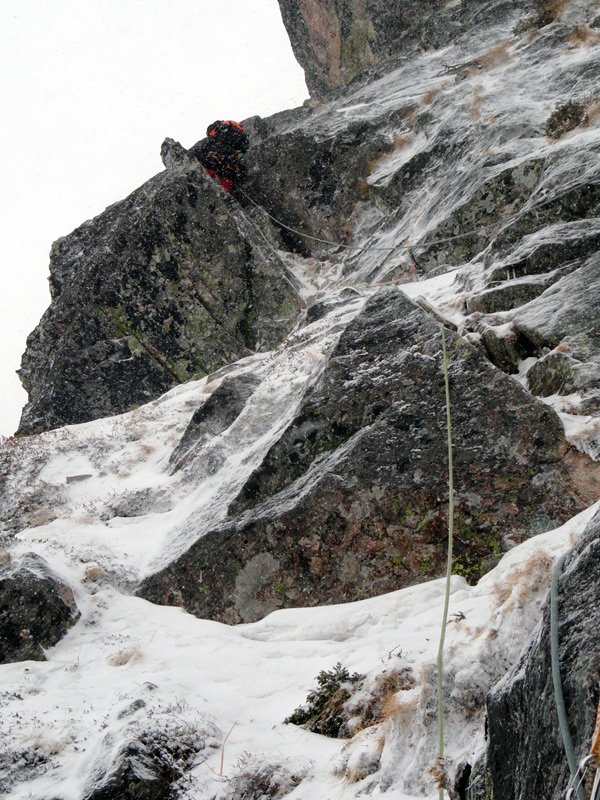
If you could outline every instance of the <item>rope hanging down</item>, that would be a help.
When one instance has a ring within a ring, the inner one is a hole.
[[[247,194],[238,186],[237,191],[276,224],[284,229],[301,237],[324,244],[349,250],[366,250],[388,252],[405,250],[410,251],[415,248],[426,249],[435,245],[443,244],[488,230],[498,226],[506,226],[514,222],[521,217],[524,208],[503,220],[499,220],[458,234],[421,243],[401,244],[390,247],[371,247],[363,245],[349,245],[344,243],[327,240],[305,233],[285,224],[274,216]],[[536,212],[559,199],[560,195],[542,201],[530,210]],[[565,191],[584,186],[590,184],[577,183],[571,186],[566,187]],[[414,255],[410,256],[415,264]]]
[[[577,763],[569,727],[561,680],[560,669],[558,625],[558,585],[566,555],[564,553],[556,564],[552,577],[550,596],[550,631],[551,665],[553,686],[561,736],[571,775],[571,779],[569,783],[569,792],[573,790],[577,792],[577,800],[586,800],[585,792],[581,780],[577,783],[580,767]]]
[[[442,767],[444,758],[444,714],[443,691],[443,656],[449,606],[452,570],[453,550],[454,497],[453,478],[452,438],[447,349],[446,344],[445,329],[441,324],[443,363],[447,432],[449,501],[448,522],[447,566],[446,575],[443,614],[437,661],[438,711],[438,763]],[[440,786],[439,791],[439,800],[443,800],[445,790]]]
[[[313,241],[348,250],[365,250],[385,252],[401,251],[405,250],[409,252],[415,248],[427,249],[432,246],[443,244],[473,235],[500,226],[507,226],[520,218],[521,212],[516,213],[503,220],[501,220],[450,236],[420,243],[394,245],[390,247],[385,247],[361,245],[349,245],[344,243],[328,240],[305,233],[287,225],[274,216],[241,189],[237,186],[237,191],[278,226],[301,237]],[[537,205],[536,211],[555,201],[558,198],[551,198]],[[410,256],[415,263],[414,255]]]

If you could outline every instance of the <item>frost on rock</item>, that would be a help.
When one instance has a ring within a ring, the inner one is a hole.
[[[436,780],[461,800],[528,796],[551,800],[566,776],[549,702],[544,601],[555,560],[575,544],[560,582],[565,614],[562,666],[580,753],[589,741],[598,697],[594,646],[596,521],[577,543],[596,508],[600,451],[599,359],[600,133],[597,110],[600,16],[592,0],[528,6],[497,1],[431,2],[416,19],[413,2],[282,3],[282,11],[323,102],[244,123],[252,136],[245,196],[230,199],[170,141],[165,146],[166,171],[55,245],[52,252],[52,305],[31,337],[20,375],[31,393],[21,430],[40,434],[8,439],[0,446],[0,563],[9,597],[0,611],[21,650],[0,667],[1,792],[10,800],[106,800],[110,797],[250,799],[281,798],[437,797]],[[447,326],[456,474],[456,545],[445,661],[446,760],[437,765],[436,654],[443,597],[448,499],[440,324]],[[342,741],[283,722],[304,701],[317,676],[338,663],[364,677],[344,688]],[[47,611],[27,600],[30,623],[12,622],[27,589],[9,582],[27,569],[37,580],[42,563],[70,617],[55,637],[34,630]],[[553,110],[573,100],[584,112],[546,136]]]

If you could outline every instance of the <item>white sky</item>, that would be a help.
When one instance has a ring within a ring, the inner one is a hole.
[[[264,116],[299,105],[308,97],[303,73],[293,56],[276,0],[0,0],[0,60],[3,78],[0,87],[0,152],[2,175],[0,194],[0,244],[3,292],[0,296],[0,378],[2,385],[0,408],[0,435],[12,435],[27,397],[14,373],[19,365],[27,334],[33,330],[48,304],[48,255],[51,243],[126,195],[163,168],[159,153],[162,139],[169,135],[188,147],[203,137],[207,125],[217,118],[243,119],[257,113]]]

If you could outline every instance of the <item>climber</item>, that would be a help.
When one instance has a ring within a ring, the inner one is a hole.
[[[218,120],[207,128],[207,137],[189,149],[189,153],[197,158],[214,180],[218,181],[227,192],[231,193],[235,181],[244,180],[246,173],[243,158],[249,147],[249,137],[239,123],[229,120]]]

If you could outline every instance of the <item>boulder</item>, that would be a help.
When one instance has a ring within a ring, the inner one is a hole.
[[[80,616],[71,589],[59,581],[44,568],[39,569],[23,566],[15,569],[6,568],[0,576],[0,663],[9,663],[30,660],[44,661],[44,650],[58,643]]]
[[[302,305],[282,262],[233,199],[212,181],[196,161],[172,158],[171,167],[153,178],[127,198],[52,245],[50,269],[52,303],[28,341],[19,374],[29,396],[18,431],[28,434],[123,412],[153,399],[180,382],[204,375],[255,351],[270,349],[288,333]]]
[[[243,409],[248,399],[260,381],[257,376],[250,374],[226,378],[214,391],[209,398],[194,414],[177,446],[171,455],[170,462],[174,471],[180,469],[186,461],[188,456],[202,441],[218,435],[231,426]]]
[[[538,360],[527,373],[527,384],[532,393],[541,397],[547,397],[554,394],[565,395],[573,393],[576,389],[576,384],[574,373],[576,366],[575,360],[563,352],[553,352]]]
[[[138,593],[155,603],[179,603],[194,614],[228,622],[253,621],[280,607],[343,602],[387,592],[441,574],[445,568],[448,506],[446,426],[440,324],[396,288],[380,290],[347,327],[314,386],[308,389],[292,422],[269,451],[229,509],[229,520],[196,542],[182,557],[142,583]],[[600,485],[600,466],[568,445],[557,414],[497,369],[465,340],[448,330],[456,496],[456,571],[473,581],[491,567],[505,548],[537,532],[553,529],[596,498]]]
[[[310,121],[301,127],[276,129],[263,139],[254,137],[245,161],[248,171],[248,179],[242,188],[241,201],[252,207],[256,203],[281,224],[276,224],[286,249],[305,255],[324,252],[331,256],[331,248],[322,242],[344,243],[348,240],[351,227],[349,220],[354,210],[369,197],[370,191],[367,180],[375,161],[391,149],[390,137],[378,120],[351,122],[340,129],[325,133],[310,125]],[[267,218],[263,211],[260,215],[261,225]]]

